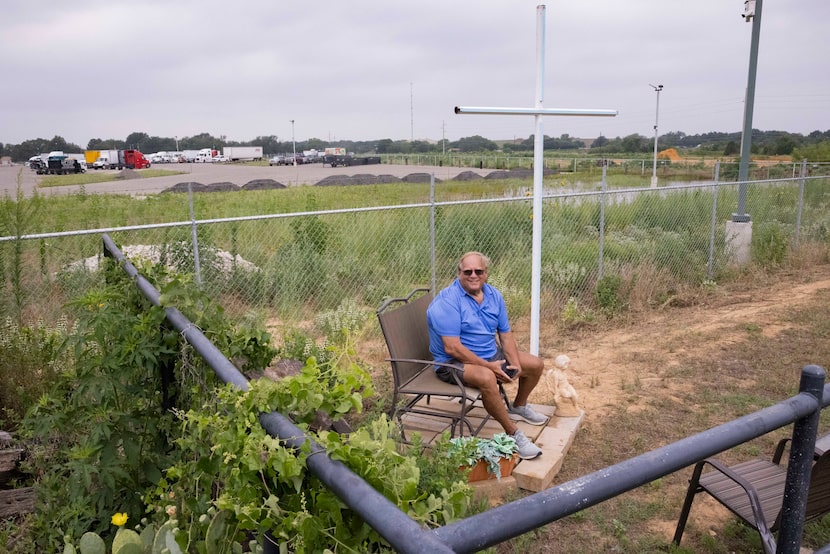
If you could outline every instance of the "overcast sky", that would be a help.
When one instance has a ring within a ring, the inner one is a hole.
[[[282,140],[295,140],[454,139],[478,134],[494,140],[529,137],[534,131],[533,116],[455,115],[454,106],[531,107],[535,106],[537,2],[525,0],[390,0],[291,2],[257,0],[221,1],[159,0],[103,1],[3,0],[0,6],[0,142],[13,143],[58,135],[85,148],[91,138],[124,138],[134,130],[161,137],[190,136],[204,132],[240,142],[271,134]],[[544,107],[619,110],[616,118],[545,117],[544,134],[552,136],[594,137],[653,136],[658,96],[649,84],[664,84],[659,100],[659,132],[734,132],[742,130],[752,26],[742,18],[744,0],[559,0],[546,3]],[[763,5],[753,128],[803,133],[830,130],[829,0],[765,0]]]

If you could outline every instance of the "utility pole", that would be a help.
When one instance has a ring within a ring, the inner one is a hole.
[[[745,0],[745,10],[743,16],[746,22],[752,22],[750,55],[743,124],[741,147],[741,155],[738,178],[739,184],[738,204],[736,212],[732,216],[732,222],[750,222],[750,216],[746,212],[746,182],[748,178],[748,169],[751,150],[751,139],[758,52],[761,20],[762,0]]]
[[[660,93],[663,89],[663,85],[656,85],[648,84],[656,91],[656,111],[654,129],[654,145],[653,168],[653,172],[651,180],[651,187],[657,187],[657,159],[658,137],[659,104]]]
[[[295,131],[294,133],[295,128],[294,125],[295,121],[293,118],[290,122],[292,126],[292,140],[293,156],[292,161],[294,166],[298,165],[297,164],[296,157],[296,152]]]

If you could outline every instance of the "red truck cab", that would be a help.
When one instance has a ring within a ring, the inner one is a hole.
[[[150,162],[139,150],[123,150],[123,156],[124,166],[131,169],[142,169],[150,167]]]

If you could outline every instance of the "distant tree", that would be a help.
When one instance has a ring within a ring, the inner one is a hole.
[[[795,148],[792,153],[793,160],[799,161],[805,159],[810,162],[826,162],[830,161],[830,140],[825,140],[818,143],[806,145],[801,147]]]
[[[731,139],[726,145],[723,151],[723,156],[735,156],[739,154],[740,150],[739,146],[737,142]]]
[[[609,139],[602,135],[600,135],[592,142],[591,146],[592,150],[594,148],[601,148],[609,143]]]
[[[383,154],[390,153],[393,142],[392,140],[387,138],[388,139],[382,139],[378,141],[375,150],[378,154]]]
[[[464,137],[453,143],[451,143],[454,148],[458,148],[462,152],[476,152],[493,151],[499,149],[496,143],[479,135],[475,135],[471,137]]]
[[[123,141],[118,140],[114,139],[106,139],[104,140],[96,138],[89,141],[86,150],[120,149],[124,149],[125,145]]]
[[[623,138],[621,144],[621,151],[628,153],[636,153],[647,152],[649,149],[647,145],[647,139],[641,135],[637,134],[632,134]]]
[[[148,147],[148,143],[150,142],[150,138],[148,134],[143,132],[134,132],[129,134],[126,138],[125,143],[127,147],[132,149],[143,150],[148,152],[152,151]]]

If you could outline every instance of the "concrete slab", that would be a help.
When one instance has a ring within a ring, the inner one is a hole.
[[[562,465],[565,457],[585,416],[584,412],[580,412],[580,416],[568,418],[553,417],[534,442],[542,451],[542,455],[533,460],[523,460],[517,465],[512,474],[516,479],[517,485],[523,489],[538,492],[549,487]]]

